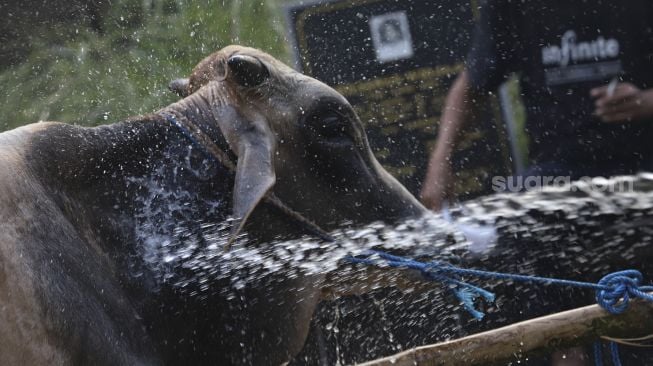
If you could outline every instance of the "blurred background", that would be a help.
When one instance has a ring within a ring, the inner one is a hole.
[[[475,1],[442,0],[437,2],[393,0],[45,0],[8,1],[0,1],[0,13],[6,17],[0,28],[0,131],[39,121],[59,121],[88,126],[120,121],[127,117],[152,112],[173,102],[178,98],[167,89],[168,82],[179,77],[186,77],[201,59],[229,44],[238,44],[261,49],[302,71],[334,87],[349,99],[364,123],[373,151],[382,164],[414,194],[418,194],[425,174],[428,156],[435,144],[440,115],[448,88],[462,67],[478,7]],[[508,174],[527,154],[527,137],[518,130],[523,127],[524,113],[518,102],[519,89],[517,79],[513,78],[504,89],[503,104],[487,105],[481,122],[470,128],[452,160],[458,177],[453,189],[456,197],[466,199],[489,193],[491,176]],[[374,20],[405,13],[412,37],[410,55],[400,55],[399,59],[380,60],[375,52],[383,49],[373,43],[370,27]],[[502,119],[514,129],[508,139]]]
[[[289,58],[288,43],[285,39],[283,0],[267,0],[263,1],[233,0],[214,1],[206,0],[28,0],[24,1],[3,1],[0,6],[4,19],[0,26],[0,131],[41,120],[54,120],[86,125],[114,122],[128,116],[150,112],[175,101],[175,96],[166,89],[171,79],[188,75],[194,65],[211,52],[232,43],[243,44],[262,49],[285,61]]]

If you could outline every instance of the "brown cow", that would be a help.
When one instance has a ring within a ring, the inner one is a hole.
[[[176,81],[172,87],[185,98],[157,112],[111,125],[87,128],[52,122],[33,124],[0,134],[0,349],[4,364],[79,364],[110,365],[203,363],[273,365],[288,361],[302,347],[318,297],[319,278],[273,276],[239,290],[237,298],[226,298],[220,289],[228,285],[228,279],[212,282],[205,296],[191,296],[161,282],[150,271],[154,261],[147,250],[168,243],[180,227],[197,231],[200,223],[222,223],[234,218],[233,235],[244,229],[252,243],[263,243],[277,237],[300,237],[307,229],[273,204],[275,199],[327,231],[346,221],[356,224],[420,215],[425,209],[379,165],[371,153],[362,125],[347,101],[330,87],[296,72],[261,51],[231,45],[201,61],[187,81]],[[196,127],[223,153],[221,161],[190,140],[174,123]]]

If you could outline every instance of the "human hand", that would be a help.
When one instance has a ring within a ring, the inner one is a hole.
[[[624,83],[618,83],[611,94],[611,87],[608,85],[591,89],[590,94],[595,100],[595,109],[594,114],[600,118],[603,122],[626,122],[651,117],[653,117],[653,89],[648,89],[642,90],[631,83],[626,82]]]

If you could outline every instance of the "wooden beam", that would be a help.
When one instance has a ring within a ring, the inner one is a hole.
[[[630,338],[653,332],[653,303],[640,301],[632,301],[628,310],[621,315],[611,315],[597,305],[588,306],[525,321],[489,331],[442,343],[414,348],[391,356],[363,363],[364,366],[404,366],[463,365],[468,366],[510,362],[516,360],[518,354],[542,353],[592,342],[602,336],[621,338]]]

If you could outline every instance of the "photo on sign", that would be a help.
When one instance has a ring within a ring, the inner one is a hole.
[[[407,15],[403,10],[398,12],[388,13],[371,17],[369,23],[377,60],[381,63],[409,58],[413,57],[413,48]]]

